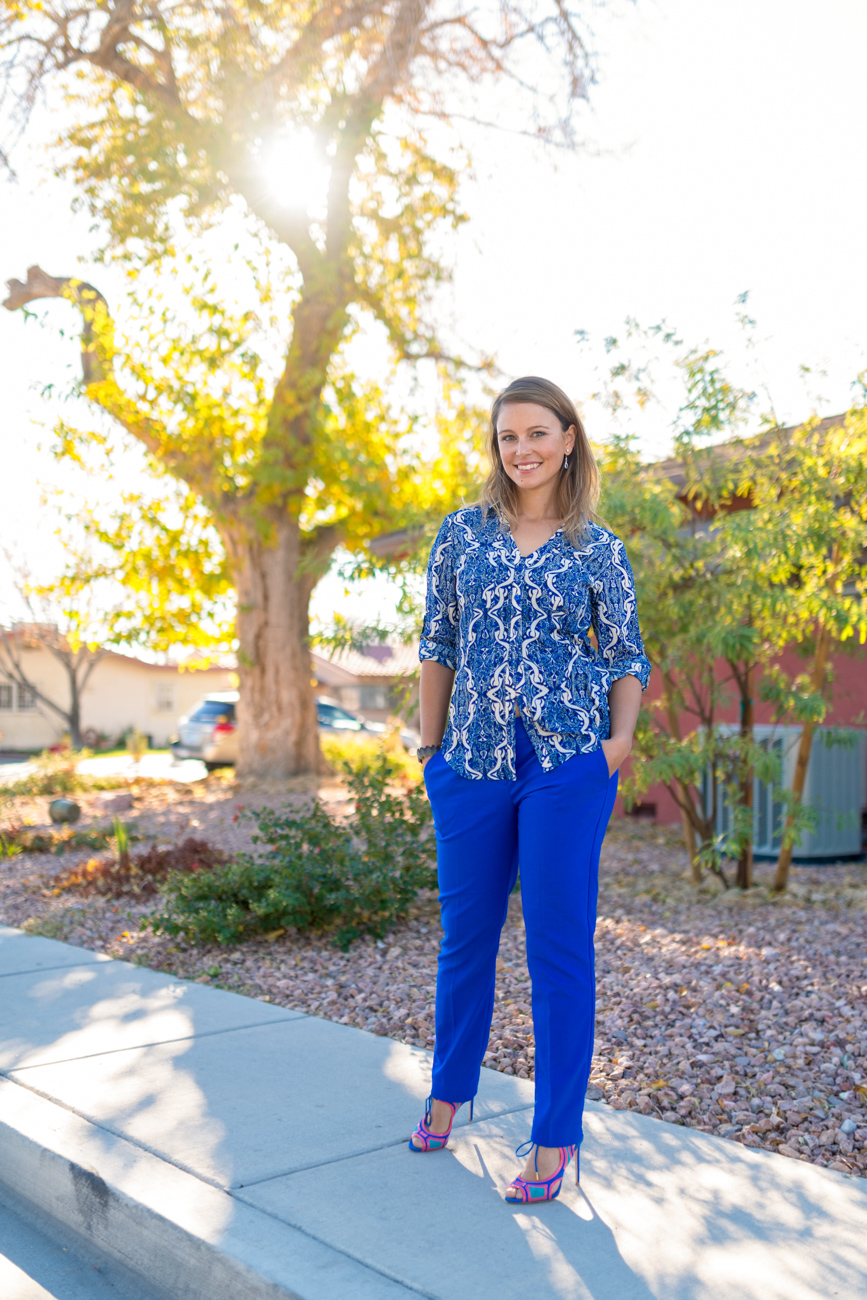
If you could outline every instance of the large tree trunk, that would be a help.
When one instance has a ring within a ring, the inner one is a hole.
[[[797,804],[801,804],[816,722],[808,721],[803,724],[799,744],[792,787],[792,793]],[[830,632],[823,628],[818,633],[813,669],[811,675],[811,687],[814,692],[821,690],[825,683],[831,642]],[[785,891],[792,859],[793,843],[785,844],[794,820],[794,811],[788,816],[784,825],[783,844],[778,858],[773,888],[776,893]]]
[[[322,763],[308,639],[309,599],[321,571],[312,572],[302,564],[302,536],[296,521],[286,515],[275,523],[269,536],[262,538],[252,525],[249,532],[236,525],[224,536],[232,566],[237,598],[238,667],[240,700],[238,713],[239,741],[238,777],[283,780],[299,774],[320,771]]]

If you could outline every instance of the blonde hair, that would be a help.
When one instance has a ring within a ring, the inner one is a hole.
[[[484,511],[492,510],[504,526],[516,524],[518,517],[518,487],[506,472],[501,459],[497,433],[497,424],[500,412],[506,403],[520,403],[540,405],[551,411],[558,419],[564,433],[573,425],[576,431],[575,444],[568,457],[569,465],[559,475],[555,504],[562,532],[573,545],[585,536],[588,522],[597,520],[595,512],[600,490],[599,472],[585,429],[574,403],[558,386],[543,378],[529,376],[515,380],[497,395],[492,406],[489,447],[491,468],[482,490],[479,504]]]

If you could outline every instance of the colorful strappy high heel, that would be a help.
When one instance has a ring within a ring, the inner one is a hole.
[[[431,1122],[432,1105],[434,1100],[432,1096],[426,1100],[424,1117],[412,1134],[408,1144],[411,1151],[418,1153],[443,1149],[447,1146],[455,1116],[463,1103],[457,1103],[443,1102],[451,1108],[452,1113],[447,1131],[442,1134],[432,1133],[428,1127]],[[417,1146],[413,1143],[412,1138],[419,1138],[423,1141],[423,1146]],[[470,1116],[470,1123],[473,1117],[473,1100],[470,1100]]]
[[[577,1146],[559,1147],[560,1157],[560,1164],[550,1179],[533,1182],[528,1181],[519,1176],[512,1180],[509,1188],[518,1188],[520,1195],[506,1195],[505,1200],[515,1203],[525,1203],[549,1201],[556,1199],[560,1192],[569,1161],[575,1156],[576,1186],[579,1180],[579,1172],[577,1156]],[[538,1145],[529,1141],[517,1147],[515,1153],[519,1158],[528,1155],[530,1149],[535,1147],[534,1166],[538,1174]]]

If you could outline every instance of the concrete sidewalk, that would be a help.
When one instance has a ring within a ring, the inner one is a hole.
[[[430,1054],[361,1031],[136,967],[59,943],[0,928],[0,1181],[171,1296],[191,1300],[395,1300],[419,1295],[442,1300],[753,1300],[867,1296],[867,1188],[865,1182],[589,1102],[580,1189],[565,1188],[558,1202],[533,1208],[508,1205],[500,1198],[517,1167],[512,1149],[529,1134],[533,1085],[485,1069],[473,1125],[461,1117],[448,1152],[413,1156],[405,1148],[427,1092]]]

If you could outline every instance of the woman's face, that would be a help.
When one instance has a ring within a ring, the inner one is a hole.
[[[574,446],[576,431],[574,424],[564,432],[557,416],[544,406],[528,403],[507,403],[500,410],[497,423],[497,438],[500,454],[506,473],[519,488],[538,489],[553,485],[561,474],[565,456],[570,454]]]

